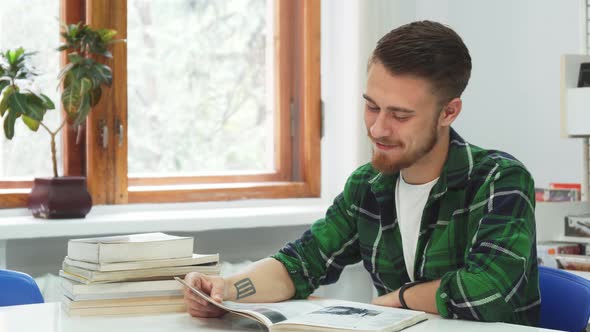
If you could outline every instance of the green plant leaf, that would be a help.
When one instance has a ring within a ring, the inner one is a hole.
[[[28,128],[35,132],[38,130],[40,123],[40,121],[35,120],[25,115],[22,115],[22,120]]]
[[[76,118],[74,122],[74,126],[78,126],[79,125],[85,120],[91,109],[90,102],[90,98],[89,94],[85,94],[82,98],[82,101],[78,110]]]
[[[79,108],[81,103],[81,97],[79,93],[80,89],[79,85],[79,81],[75,80],[71,80],[70,85],[63,90],[61,98],[64,109],[70,118],[70,119],[74,119],[75,115]]]
[[[83,57],[76,53],[71,53],[67,55],[68,59],[71,63],[76,64],[81,62],[85,59]]]
[[[9,89],[11,84],[7,81],[0,80],[0,117],[3,117],[5,112],[8,108],[7,100],[6,96],[10,94],[13,90],[14,89]],[[5,94],[5,89],[7,90],[6,92]]]
[[[76,37],[80,28],[81,22],[80,22],[76,24],[72,24],[68,25],[68,30],[67,28],[66,32],[69,37]]]
[[[10,65],[15,65],[24,60],[23,54],[24,56],[25,51],[21,46],[20,48],[13,50],[8,50],[7,53],[7,59]]]
[[[112,58],[112,53],[109,51],[105,49],[104,50],[96,51],[95,54],[101,55],[107,58]]]
[[[44,105],[45,102],[43,98],[33,93],[25,94],[26,99],[29,106],[29,114],[23,113],[23,115],[26,115],[31,118],[38,121],[42,121],[47,109]],[[38,115],[41,117],[37,118],[37,116]]]
[[[31,102],[32,98],[28,97],[28,95],[16,92],[11,94],[8,98],[8,104],[11,111],[20,113],[28,116],[36,120],[42,120],[44,113],[43,108],[38,105]]]
[[[78,66],[70,63],[69,63],[61,70],[58,76],[58,80],[64,80],[64,87],[66,87],[69,85],[69,81],[72,79],[74,75],[73,71],[75,71],[75,67],[77,67]]]
[[[1,100],[0,101],[0,117],[3,117],[5,112],[9,109],[8,101],[8,97],[15,91],[14,86],[8,86],[7,88],[3,90],[1,95],[0,96]]]
[[[80,80],[80,95],[83,95],[88,94],[93,87],[93,84],[91,79],[85,77]]]
[[[48,110],[52,110],[55,109],[55,106],[51,99],[47,96],[41,93],[39,97],[42,99],[43,103],[43,107]]]
[[[98,63],[92,67],[90,71],[94,79],[95,79],[102,84],[109,86],[113,85],[112,84],[112,72],[111,70],[108,66]]]
[[[12,110],[10,110],[4,120],[3,127],[4,125],[4,132],[7,139],[12,139],[14,135],[14,128],[16,120],[20,115],[19,113]]]
[[[112,40],[112,39],[117,33],[117,31],[112,29],[98,29],[97,32],[100,37],[100,38],[103,43],[107,43]]]
[[[0,80],[0,92],[1,94],[3,90],[10,85],[10,82],[5,80]]]
[[[97,105],[101,97],[102,91],[102,90],[99,85],[99,87],[96,88],[90,91],[89,95],[90,97],[90,105],[93,106]]]

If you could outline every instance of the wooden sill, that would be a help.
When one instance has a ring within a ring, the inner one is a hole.
[[[0,189],[0,208],[11,208],[26,207],[27,205],[28,199],[31,189],[29,188],[19,189]]]
[[[216,201],[250,199],[279,198],[292,198],[319,197],[321,192],[314,192],[309,184],[302,182],[252,182],[248,183],[224,183],[210,184],[176,185],[138,186],[128,187],[128,203],[162,203],[185,202]],[[20,188],[18,189],[0,189],[0,208],[15,208],[27,206],[28,198],[31,188]]]
[[[176,202],[213,201],[229,200],[275,198],[288,198],[319,197],[320,192],[313,192],[309,184],[302,182],[258,182],[254,183],[232,183],[167,186],[141,186],[129,187],[128,192],[128,203],[153,203]]]

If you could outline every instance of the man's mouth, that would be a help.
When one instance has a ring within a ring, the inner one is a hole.
[[[380,142],[375,142],[375,146],[380,150],[387,151],[391,150],[399,146],[396,145],[392,145],[379,143]]]

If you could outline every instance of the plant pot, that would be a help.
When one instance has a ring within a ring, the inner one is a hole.
[[[92,206],[92,202],[91,197],[87,190],[85,177],[77,176],[65,176],[67,177],[45,178],[35,178],[29,199],[28,206],[34,217],[47,219],[82,218],[89,212]]]

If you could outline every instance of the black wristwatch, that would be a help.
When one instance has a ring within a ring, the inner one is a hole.
[[[403,285],[402,286],[399,290],[398,294],[400,303],[403,309],[410,309],[407,305],[404,299],[403,295],[406,290],[418,284],[420,284],[425,282],[427,281],[422,281],[416,280],[418,281],[409,282]]]

